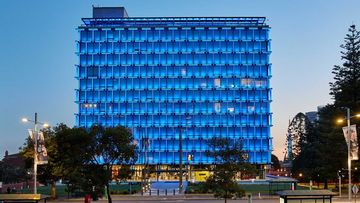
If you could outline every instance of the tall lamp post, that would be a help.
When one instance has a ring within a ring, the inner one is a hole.
[[[22,122],[27,123],[29,122],[34,123],[33,135],[34,147],[34,161],[33,170],[34,188],[34,194],[37,194],[37,164],[38,166],[37,160],[38,162],[37,157],[38,150],[37,147],[38,143],[37,143],[39,138],[38,135],[38,124],[40,124],[45,128],[49,127],[50,126],[46,123],[38,122],[37,113],[35,113],[34,120],[31,120],[27,118],[22,118]]]
[[[351,188],[351,136],[350,129],[351,127],[350,123],[350,119],[355,117],[360,118],[360,114],[357,114],[353,116],[350,115],[350,108],[346,107],[347,113],[346,117],[343,119],[338,119],[337,122],[339,123],[343,123],[344,121],[344,119],[346,119],[347,123],[347,138],[348,158],[348,193],[348,197],[351,202],[352,195],[350,194],[352,193]]]
[[[183,129],[181,128],[184,126],[180,125],[179,138],[179,194],[182,194],[183,192],[183,169],[182,160],[183,156],[182,141],[183,141],[182,134]],[[187,125],[191,124],[187,122],[192,118],[189,116],[188,115],[185,119],[186,125]]]

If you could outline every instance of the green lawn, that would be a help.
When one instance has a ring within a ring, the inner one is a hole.
[[[68,193],[66,191],[66,186],[64,185],[58,185],[56,188],[57,193],[58,197],[64,197],[68,195]],[[38,193],[48,195],[50,195],[51,190],[51,186],[50,185],[48,186],[41,186],[37,188]],[[18,192],[22,193],[31,193],[33,192],[32,189],[24,189]]]
[[[129,194],[129,188],[130,190],[129,184],[114,184],[110,186],[110,190],[111,194]],[[66,186],[64,185],[57,185],[56,188],[58,197],[67,197],[68,195],[67,191],[66,190]],[[51,186],[50,185],[48,186],[42,186],[38,187],[38,193],[48,195],[50,195],[51,190]],[[131,187],[132,193],[134,193],[139,192],[141,187],[140,184],[137,184],[133,183]],[[32,193],[32,190],[30,189],[24,189],[22,190],[17,192],[22,193]],[[83,194],[84,193],[79,191],[77,194],[68,194],[71,196],[75,195],[76,196],[82,196]]]
[[[241,184],[240,187],[247,192],[254,194],[256,194],[260,193],[264,195],[268,195],[269,193],[270,192],[270,194],[274,194],[275,191],[288,190],[290,189],[290,184],[284,184],[277,186],[279,187],[273,186],[272,190],[273,191],[269,191],[269,185],[265,184]],[[189,184],[187,188],[186,189],[186,193],[191,194],[199,194],[208,193],[207,189],[205,188],[204,183],[196,183],[194,184]],[[307,187],[297,186],[298,191],[299,190],[304,189]]]

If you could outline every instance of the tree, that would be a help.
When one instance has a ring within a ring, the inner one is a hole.
[[[85,129],[79,128],[69,128],[64,124],[60,124],[51,129],[44,129],[43,131],[48,154],[48,164],[44,165],[39,165],[38,170],[38,181],[44,184],[51,184],[51,194],[52,198],[56,198],[56,181],[60,179],[68,183],[68,187],[71,183],[72,187],[67,189],[80,188],[82,177],[84,163],[86,163],[90,158],[88,154],[87,147],[92,144],[90,135],[86,131]],[[21,149],[21,153],[26,160],[28,168],[31,168],[33,164],[33,158],[34,152],[33,141],[27,137],[25,144]]]
[[[360,40],[360,32],[357,30],[355,25],[351,25],[348,30],[349,32],[346,36],[343,44],[340,47],[344,50],[341,53],[341,59],[344,63],[341,65],[335,65],[332,70],[332,72],[334,75],[334,82],[330,82],[330,93],[333,97],[335,106],[340,107],[348,107],[354,110],[359,110],[360,104]]]
[[[246,155],[242,148],[241,142],[237,141],[232,141],[226,138],[214,138],[208,141],[209,150],[206,155],[214,159],[215,164],[213,170],[213,174],[207,179],[206,183],[207,187],[214,191],[214,196],[217,197],[224,198],[225,203],[226,203],[228,198],[241,197],[244,195],[244,191],[241,189],[236,180],[236,176],[240,173],[247,173],[255,170],[255,168],[246,162]]]
[[[112,168],[114,164],[121,165],[124,170],[115,178],[123,180],[131,175],[132,171],[128,170],[128,166],[135,163],[137,156],[136,147],[131,132],[127,129],[123,127],[108,128],[104,128],[100,126],[95,126],[90,129],[78,128],[70,128],[63,124],[61,124],[51,129],[45,130],[44,134],[46,145],[48,149],[49,163],[39,167],[39,180],[46,184],[52,182],[52,196],[56,196],[55,182],[61,178],[68,186],[70,192],[80,189],[91,194],[94,199],[101,195],[104,187],[106,186],[109,202],[111,203],[109,187],[109,183],[112,179]],[[27,158],[28,162],[32,165],[33,161],[33,156],[34,150],[32,140],[27,139],[22,150],[23,156]]]
[[[38,165],[37,177],[39,182],[46,184],[46,185],[50,183],[52,184],[51,193],[51,197],[55,199],[56,197],[56,184],[55,184],[59,177],[53,174],[52,171],[53,166],[52,163],[53,163],[52,158],[55,153],[56,155],[56,149],[57,149],[53,139],[54,139],[55,133],[52,129],[43,129],[42,132],[44,136],[45,141],[45,145],[47,149],[47,152],[49,156],[49,160],[48,164],[44,165]],[[33,140],[29,137],[28,137],[23,145],[20,149],[20,154],[25,158],[26,166],[29,169],[33,167],[34,155],[34,144]]]
[[[302,180],[309,180],[313,179],[313,174],[319,172],[313,172],[317,170],[316,167],[319,162],[313,160],[318,157],[317,149],[318,145],[316,137],[318,137],[315,130],[314,126],[307,117],[306,115],[300,112],[293,118],[289,125],[288,132],[289,130],[289,136],[291,136],[291,139],[287,139],[292,142],[292,152],[293,156],[292,165],[292,172],[293,176],[297,178],[300,173],[303,174]]]
[[[91,180],[102,180],[105,184],[108,197],[108,202],[111,203],[112,201],[109,188],[109,182],[113,179],[112,174],[112,169],[114,165],[122,166],[131,165],[135,163],[137,159],[137,146],[134,141],[131,131],[126,128],[121,126],[112,128],[105,128],[101,126],[94,126],[90,129],[89,134],[91,135],[94,144],[88,147],[88,151],[91,152],[91,157],[88,162],[87,165],[93,167],[99,171],[94,177],[96,177]],[[100,174],[106,174],[104,177]],[[122,176],[125,175],[121,172]],[[106,173],[102,173],[103,170]],[[101,176],[97,176],[98,173]]]
[[[49,162],[48,166],[50,167],[51,173],[55,176],[60,178],[67,184],[69,192],[73,192],[77,189],[81,189],[81,187],[86,180],[85,176],[86,172],[85,171],[86,167],[85,166],[91,156],[88,150],[89,146],[93,145],[92,138],[90,134],[83,128],[70,128],[64,125],[60,125],[54,128],[55,136],[53,141],[56,148],[57,149],[51,150],[54,153],[49,153]]]
[[[329,180],[333,180],[337,178],[337,171],[346,166],[346,154],[347,150],[345,141],[341,131],[341,127],[335,125],[334,119],[337,118],[341,111],[333,105],[328,105],[319,110],[319,120],[313,125],[310,123],[306,125],[306,129],[300,146],[300,152],[293,161],[292,172],[293,176],[297,178],[299,173],[303,174],[302,180],[306,181],[310,180],[314,180],[318,182],[324,182],[324,187],[327,188],[327,184]]]
[[[4,184],[11,183],[16,183],[20,182],[25,181],[28,179],[28,175],[27,172],[24,167],[14,167],[14,166],[9,164],[5,161],[0,161],[0,182],[3,182]]]
[[[343,107],[349,107],[352,111],[357,112],[360,110],[360,32],[356,30],[356,25],[350,25],[349,32],[345,37],[344,44],[340,46],[342,48],[341,55],[342,65],[335,65],[332,70],[334,77],[334,82],[330,82],[330,93],[334,100],[334,104],[328,104],[319,111],[319,120],[313,125],[305,124],[306,128],[304,132],[303,140],[300,139],[299,152],[297,156],[293,161],[292,173],[295,175],[302,172],[304,179],[310,179],[323,182],[326,189],[328,180],[335,180],[337,177],[337,171],[342,168],[346,168],[347,162],[347,147],[341,127],[334,122],[336,118],[343,117],[345,113]],[[359,123],[356,119],[351,122],[357,124]],[[355,165],[360,163],[355,161]]]
[[[281,168],[280,162],[277,156],[273,154],[271,156],[271,164],[273,169],[276,170]]]
[[[300,112],[294,117],[290,123],[288,128],[289,134],[288,136],[292,136],[290,140],[293,142],[291,143],[292,147],[292,152],[293,158],[295,158],[300,154],[302,147],[307,141],[307,137],[308,133],[307,132],[307,128],[312,125],[311,123],[306,116],[306,115]]]

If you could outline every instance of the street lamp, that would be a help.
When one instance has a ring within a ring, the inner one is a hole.
[[[38,143],[37,142],[39,137],[38,136],[38,124],[41,124],[43,128],[45,128],[49,127],[49,124],[40,122],[38,122],[37,115],[37,113],[35,113],[34,121],[27,118],[22,118],[21,121],[25,123],[30,123],[28,122],[34,123],[33,135],[34,147],[34,175],[33,173],[34,179],[34,194],[37,194],[37,164],[38,166],[37,159],[37,147]]]
[[[350,108],[346,107],[347,112],[347,116],[345,118],[339,119],[336,121],[339,123],[343,123],[346,118],[347,124],[347,136],[348,158],[348,180],[349,178],[348,185],[348,197],[351,202],[351,143],[350,124],[350,119],[355,117],[360,118],[360,114],[355,114],[357,115],[350,116]]]

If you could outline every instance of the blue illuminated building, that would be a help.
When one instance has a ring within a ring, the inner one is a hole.
[[[270,131],[272,114],[270,110],[271,94],[270,80],[271,76],[271,65],[269,58],[271,51],[269,35],[270,28],[265,22],[265,17],[128,17],[124,8],[118,7],[93,8],[93,18],[83,18],[83,24],[78,27],[79,37],[77,44],[77,52],[79,59],[76,76],[79,85],[76,91],[76,101],[78,108],[76,115],[77,126],[90,127],[96,123],[107,127],[121,125],[131,129],[140,147],[141,154],[138,164],[147,163],[155,165],[170,165],[179,164],[179,136],[182,132],[183,163],[187,162],[188,154],[193,156],[192,164],[212,164],[213,160],[206,156],[207,140],[214,137],[226,137],[236,142],[242,141],[244,149],[247,153],[249,162],[259,164],[269,164],[272,147]]]

